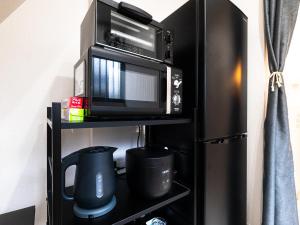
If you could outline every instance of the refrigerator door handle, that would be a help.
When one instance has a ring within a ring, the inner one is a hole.
[[[240,134],[228,137],[224,137],[212,139],[206,140],[198,140],[199,143],[203,143],[218,144],[223,144],[230,143],[243,140],[243,139],[247,138],[247,133],[242,133],[244,134]]]

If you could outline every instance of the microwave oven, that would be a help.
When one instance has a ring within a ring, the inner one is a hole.
[[[135,115],[138,116],[168,116],[182,113],[182,70],[164,64],[127,54],[96,47],[91,47],[74,66],[74,96],[83,97],[87,100],[88,115],[93,116],[102,116],[102,117]]]
[[[142,57],[169,64],[172,64],[173,60],[173,36],[171,31],[164,29],[161,24],[153,20],[151,15],[144,11],[134,6],[123,2],[119,3],[109,0],[94,0],[91,5],[81,25],[81,42],[80,51],[82,56],[91,46],[99,46],[122,51]]]

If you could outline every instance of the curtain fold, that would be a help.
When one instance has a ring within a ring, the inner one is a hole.
[[[265,123],[264,171],[263,215],[262,225],[299,225],[297,207],[296,192],[295,187],[293,158],[290,139],[288,119],[288,111],[283,76],[283,72],[285,61],[287,55],[296,21],[299,5],[299,0],[264,0],[264,6],[266,38],[268,52],[269,66],[271,74],[269,84],[267,111]]]

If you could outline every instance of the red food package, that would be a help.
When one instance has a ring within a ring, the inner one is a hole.
[[[83,98],[81,97],[70,97],[68,103],[68,107],[71,108],[77,108],[82,109],[83,107]]]

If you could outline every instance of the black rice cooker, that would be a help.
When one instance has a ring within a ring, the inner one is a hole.
[[[133,193],[145,198],[151,199],[161,197],[169,192],[171,188],[173,180],[173,176],[174,156],[172,152],[163,148],[141,147],[143,148],[136,148],[127,150],[126,155],[126,167],[127,181],[130,189]]]

